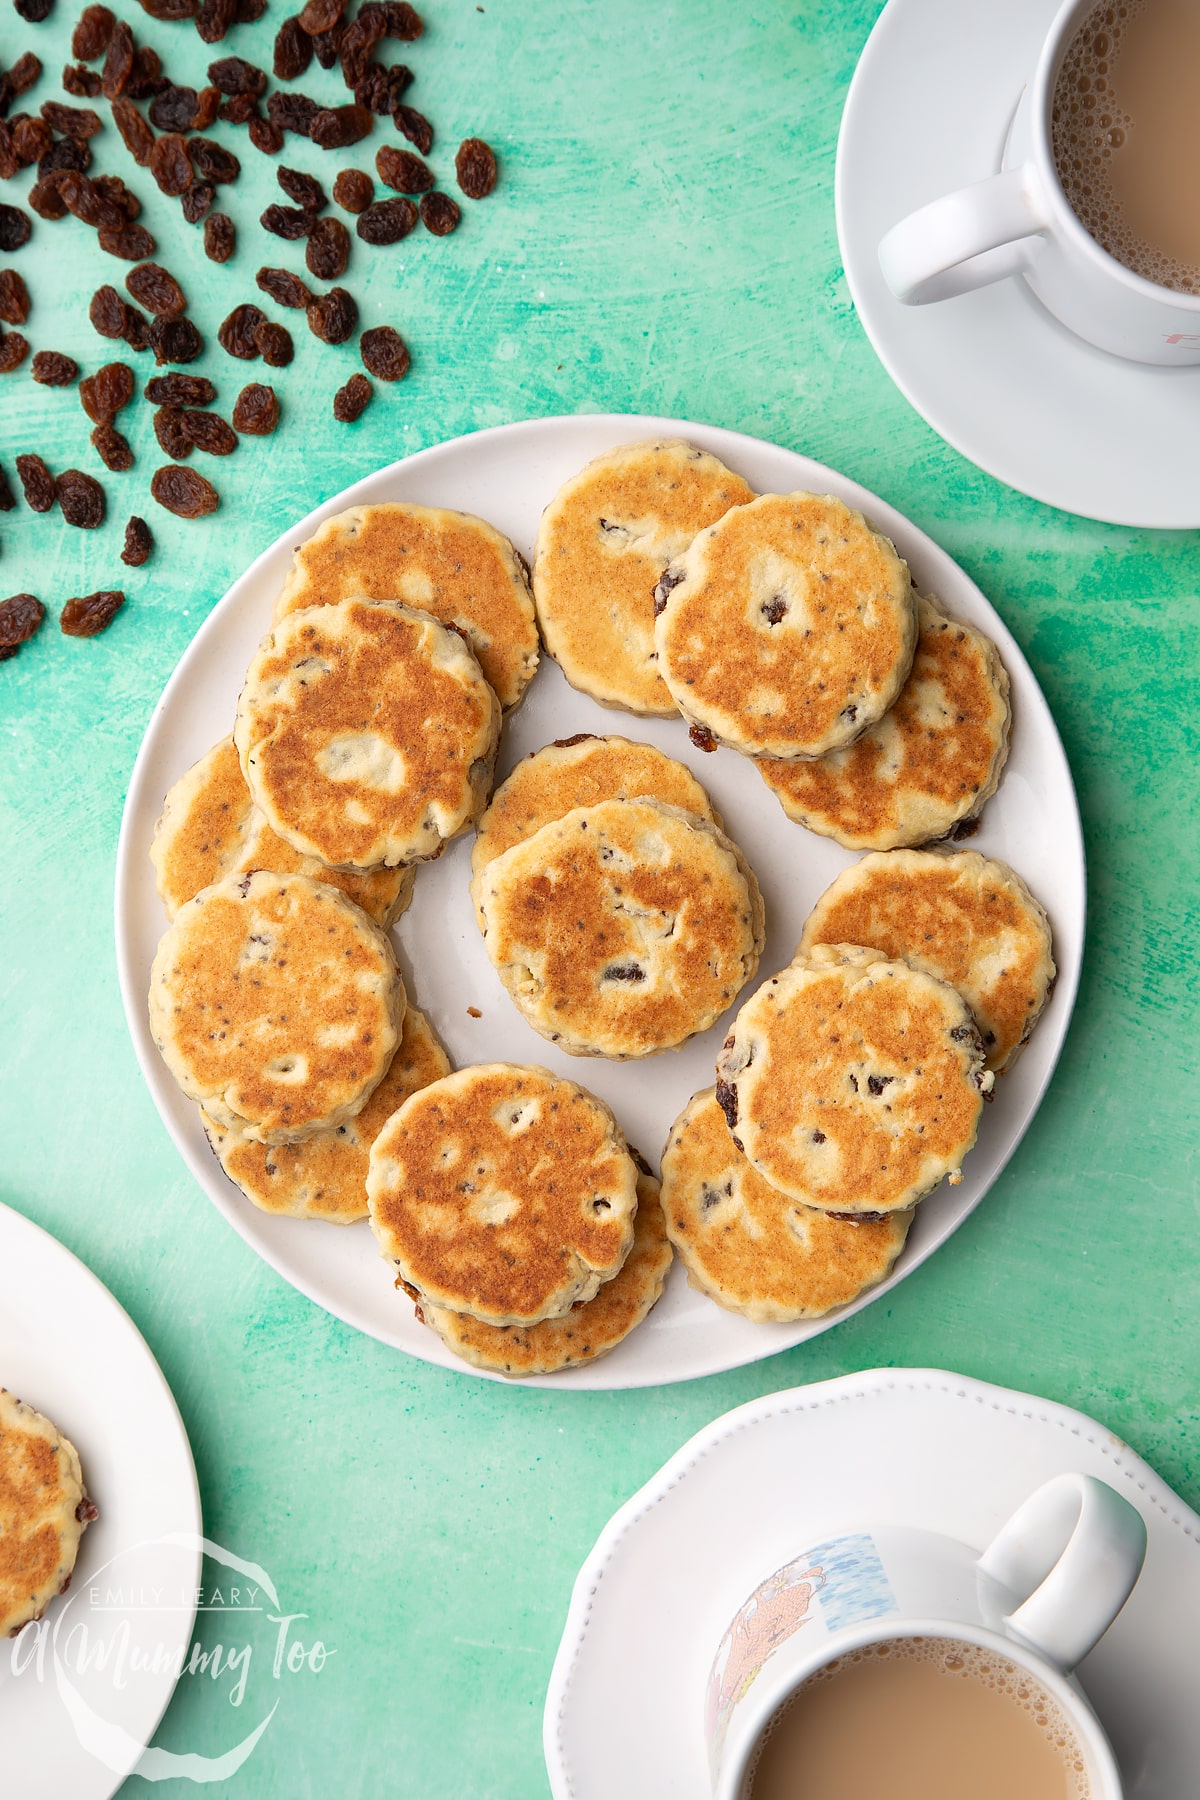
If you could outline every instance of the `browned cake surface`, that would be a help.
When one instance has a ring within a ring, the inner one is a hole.
[[[433,1302],[496,1324],[532,1324],[564,1313],[618,1272],[632,1243],[637,1171],[610,1110],[592,1095],[540,1068],[493,1063],[462,1070],[414,1094],[394,1115],[372,1146],[368,1187],[371,1221],[383,1254],[394,1262],[401,1278]]]
[[[888,957],[901,958],[954,986],[965,998],[981,1031],[988,1068],[1002,1070],[1031,1032],[1045,1004],[1055,971],[1049,926],[1044,910],[1011,868],[970,851],[951,854],[906,850],[873,854],[843,872],[817,902],[806,924],[798,954],[807,955],[815,944],[849,942],[868,945]]]
[[[668,564],[684,551],[694,536],[732,507],[753,499],[753,491],[715,457],[681,441],[627,444],[600,456],[559,490],[543,515],[535,554],[533,584],[539,619],[548,652],[560,663],[569,681],[604,704],[643,714],[674,715],[677,706],[657,671],[652,590]]]
[[[717,1062],[717,1094],[738,1145],[769,1183],[790,1198],[828,1211],[880,1213],[909,1209],[947,1175],[957,1180],[962,1159],[975,1142],[984,1088],[991,1087],[975,1022],[960,995],[944,982],[872,950],[844,945],[815,947],[809,956],[764,983],[738,1014]]]
[[[255,872],[211,886],[183,907],[159,945],[152,971],[149,1023],[156,1042],[177,1082],[220,1123],[238,1126],[268,1143],[292,1141],[319,1127],[335,1125],[357,1113],[387,1069],[399,1039],[406,999],[390,945],[382,933],[339,893],[304,877]]]
[[[891,706],[909,673],[916,639],[916,613],[907,568],[886,539],[874,532],[860,515],[830,496],[768,495],[732,510],[702,534],[665,574],[658,588],[656,634],[660,670],[684,716],[709,728],[718,739],[748,754],[788,758],[820,756],[853,740]]]
[[[737,1148],[713,1089],[695,1095],[673,1126],[663,1156],[663,1203],[667,1232],[688,1271],[689,1283],[724,1306],[759,1322],[796,1320],[821,1316],[885,1278],[904,1244],[912,1212],[891,1213],[882,1220],[839,1219],[791,1200],[769,1185]]]
[[[14,1634],[30,1621],[41,1616],[50,1600],[62,1590],[74,1567],[81,1534],[95,1511],[86,1497],[77,1453],[49,1420],[0,1387],[0,1639]]]
[[[455,511],[395,503],[357,507],[326,521],[310,539],[296,549],[293,565],[274,610],[275,621],[305,607],[334,603],[359,595],[372,600],[405,602],[465,631],[486,677],[506,709],[517,702],[537,666],[538,638],[527,572],[508,539],[484,521]]]

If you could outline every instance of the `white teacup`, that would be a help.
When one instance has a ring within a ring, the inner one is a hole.
[[[834,1659],[868,1644],[899,1638],[947,1638],[982,1646],[1025,1669],[1057,1703],[1075,1733],[1087,1766],[1089,1800],[1123,1800],[1121,1778],[1108,1740],[1072,1673],[1117,1616],[1139,1577],[1146,1549],[1146,1526],[1137,1510],[1105,1483],[1084,1474],[1063,1474],[1040,1488],[1017,1511],[982,1555],[954,1539],[904,1527],[863,1528],[807,1548],[760,1584],[731,1621],[714,1658],[706,1690],[705,1723],[714,1800],[744,1800],[761,1741],[782,1705],[806,1680]]]
[[[1092,238],[1067,201],[1056,169],[1051,142],[1051,109],[1061,64],[1077,28],[1096,0],[1066,0],[1049,29],[1034,76],[1021,97],[1003,158],[1002,172],[948,194],[908,215],[887,233],[879,245],[879,260],[890,290],[905,304],[921,305],[950,298],[1010,276],[1021,275],[1044,306],[1077,336],[1120,357],[1144,363],[1177,366],[1200,363],[1200,297],[1158,285],[1126,268]]]

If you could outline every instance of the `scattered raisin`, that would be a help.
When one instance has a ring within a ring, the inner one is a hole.
[[[0,466],[0,512],[5,512],[13,510],[17,503],[5,471]]]
[[[124,592],[117,590],[101,590],[85,596],[70,598],[65,602],[60,615],[60,628],[63,633],[74,637],[91,638],[105,631],[125,602]]]
[[[235,155],[210,139],[198,136],[191,139],[188,146],[189,154],[197,172],[202,178],[216,185],[231,183],[236,180],[240,172],[240,163]]]
[[[115,23],[114,15],[108,7],[98,4],[93,4],[86,7],[74,29],[71,42],[71,54],[82,62],[98,61],[106,49]]]
[[[233,412],[232,421],[235,431],[244,435],[266,436],[273,432],[277,424],[279,411],[277,398],[272,388],[264,384],[252,383],[243,388],[238,396]]]
[[[84,172],[91,166],[92,153],[88,142],[67,137],[63,137],[51,143],[38,160],[38,177],[43,178],[56,170],[71,169]],[[44,131],[49,132],[50,128],[43,120],[38,120]]]
[[[258,116],[258,102],[256,97],[250,94],[238,94],[222,100],[217,109],[217,117],[225,122],[237,125],[247,125],[254,117]]]
[[[237,0],[236,21],[242,24],[255,22],[262,17],[267,8],[267,0]]]
[[[211,455],[224,456],[231,454],[237,447],[237,434],[226,421],[213,412],[187,408],[181,415],[193,446]]]
[[[400,335],[390,326],[385,325],[364,331],[360,341],[360,352],[365,368],[379,379],[390,382],[402,379],[409,369],[410,359],[408,349]]]
[[[416,146],[423,156],[428,155],[433,143],[433,129],[426,117],[415,109],[404,105],[398,105],[395,111],[395,123],[399,132]]]
[[[300,25],[298,18],[293,16],[286,19],[276,35],[273,52],[273,73],[278,80],[294,81],[306,71],[311,62],[313,54],[312,40]]]
[[[0,375],[11,372],[21,365],[29,353],[30,347],[27,339],[19,332],[9,331],[0,342]]]
[[[486,142],[478,138],[468,138],[462,142],[455,156],[456,177],[461,190],[468,198],[479,199],[487,196],[494,190],[497,178],[497,164],[495,154]]]
[[[114,472],[125,472],[132,468],[134,459],[131,447],[125,437],[110,424],[102,423],[93,428],[90,440],[108,469]]]
[[[327,31],[339,21],[346,8],[347,0],[307,0],[297,20],[301,29],[311,37]]]
[[[316,222],[306,244],[305,260],[308,270],[318,281],[335,281],[344,273],[349,259],[351,240],[346,226],[336,217],[325,217]]]
[[[25,500],[32,510],[38,513],[48,512],[53,506],[56,496],[54,479],[45,461],[38,454],[32,453],[16,457],[17,472],[22,484]]]
[[[319,112],[312,122],[309,135],[313,142],[323,149],[340,149],[357,143],[373,130],[373,115],[367,109],[356,104],[349,104],[340,107],[325,109]]]
[[[127,305],[125,309],[125,317],[124,328],[121,335],[126,344],[135,352],[141,352],[150,347],[151,340],[148,321],[138,309]]]
[[[291,335],[283,325],[267,321],[257,327],[254,334],[254,344],[266,363],[272,367],[285,367],[293,360],[294,347]]]
[[[67,469],[57,477],[55,485],[56,497],[66,522],[75,527],[83,529],[96,529],[103,521],[106,514],[104,490],[93,477],[78,469]]]
[[[248,133],[251,144],[261,153],[267,155],[276,155],[282,150],[284,142],[284,132],[272,119],[256,116],[249,121]]]
[[[313,295],[305,283],[292,272],[281,268],[265,267],[259,270],[256,277],[257,287],[280,305],[292,308],[305,308],[313,301]]]
[[[72,65],[68,64],[63,68],[62,81],[63,88],[74,97],[94,98],[102,92],[101,78],[93,71],[89,70],[81,64]]]
[[[339,50],[345,30],[345,24],[340,19],[325,32],[312,35],[312,40],[314,56],[322,69],[331,69],[337,63]]]
[[[27,214],[19,208],[0,203],[0,251],[8,252],[15,251],[27,242],[31,233],[31,223]]]
[[[422,159],[411,152],[384,146],[377,152],[375,160],[377,173],[383,184],[402,194],[425,194],[434,185],[434,175]]]
[[[221,211],[209,215],[204,222],[204,247],[206,256],[214,262],[225,263],[231,258],[235,251],[236,233],[232,220]]]
[[[413,71],[406,65],[385,66],[373,61],[368,64],[354,88],[355,101],[378,116],[393,116],[414,78]]]
[[[132,220],[138,218],[141,212],[141,203],[118,176],[101,175],[95,178],[92,185],[96,193],[112,205],[126,218]]]
[[[0,320],[11,325],[23,325],[29,314],[29,297],[23,278],[15,269],[0,270]]]
[[[98,234],[99,247],[109,254],[122,259],[135,262],[145,260],[152,256],[156,247],[156,241],[151,233],[140,224],[127,221],[118,226],[101,227]]]
[[[377,10],[373,12],[369,6],[364,6],[353,21],[344,30],[338,50],[338,58],[346,85],[353,88],[363,79],[373,50],[386,33],[386,21]]]
[[[443,236],[452,233],[460,222],[461,214],[460,209],[450,196],[440,191],[424,194],[419,204],[420,217],[427,229],[435,235]]]
[[[231,26],[237,21],[238,0],[201,0],[195,11],[196,29],[203,42],[211,44],[222,40]]]
[[[166,455],[176,460],[183,460],[190,456],[194,446],[182,409],[174,405],[166,405],[159,408],[153,416],[153,426],[158,443]]]
[[[202,352],[204,347],[203,338],[193,322],[183,317],[151,319],[148,329],[148,344],[153,348],[158,366],[193,362]]]
[[[172,316],[183,312],[186,303],[183,293],[174,277],[158,263],[148,262],[131,270],[125,280],[125,285],[131,296],[150,312],[158,316]]]
[[[277,180],[284,192],[301,208],[319,212],[328,205],[328,198],[321,184],[312,175],[284,166],[277,169]]]
[[[215,397],[216,390],[212,382],[203,376],[188,375],[173,371],[165,375],[151,377],[147,382],[144,391],[145,398],[156,406],[174,405],[188,407],[207,407]]]
[[[264,92],[268,81],[265,72],[239,57],[229,56],[218,60],[210,64],[207,71],[208,81],[226,95],[249,94],[259,98]]]
[[[40,161],[52,149],[54,140],[49,126],[41,118],[28,115],[20,115],[12,122],[11,133],[12,152],[21,168]],[[82,154],[90,159],[90,151],[85,145],[79,147]]]
[[[282,206],[272,202],[260,216],[260,224],[269,232],[290,242],[308,236],[316,222],[316,215],[310,211]]]
[[[376,202],[365,209],[359,216],[356,227],[357,234],[362,241],[375,246],[389,245],[403,239],[415,226],[418,216],[417,208],[411,199],[399,198]]]
[[[101,130],[102,122],[99,116],[93,109],[68,107],[59,102],[47,101],[40,108],[41,116],[54,131],[76,140],[89,139]]]
[[[101,74],[101,87],[104,97],[111,101],[124,94],[134,71],[135,46],[131,29],[127,23],[118,19],[113,30]]]
[[[333,197],[337,204],[350,214],[360,214],[371,202],[374,192],[374,185],[371,179],[365,172],[355,169],[348,169],[340,172],[333,183]]]
[[[309,137],[312,123],[322,110],[319,104],[309,97],[298,93],[275,92],[268,97],[267,110],[269,119],[285,132],[290,131],[305,138]]]
[[[40,351],[34,355],[31,371],[34,380],[43,385],[54,387],[65,387],[74,383],[79,372],[77,363],[69,356],[51,351]]]
[[[184,136],[174,132],[159,137],[152,147],[149,165],[152,176],[162,192],[172,197],[177,197],[187,190],[193,179],[193,170]]]
[[[193,182],[192,186],[180,197],[181,211],[186,222],[195,225],[206,217],[213,203],[216,191],[210,183]]]
[[[152,98],[170,84],[162,74],[162,63],[156,51],[149,46],[142,46],[135,51],[132,69],[125,88],[125,95],[131,99]]]
[[[255,340],[255,335],[259,327],[267,322],[266,317],[258,307],[252,304],[243,304],[236,307],[225,320],[218,331],[218,340],[227,353],[241,360],[255,360],[260,353]]]
[[[115,362],[104,365],[94,374],[81,381],[79,390],[81,403],[88,416],[95,424],[110,423],[115,417],[132,399],[134,390],[134,377],[131,369],[123,363]]]
[[[165,132],[185,132],[195,128],[199,97],[196,89],[184,86],[170,86],[152,100],[149,110],[150,121],[158,129]]]
[[[132,515],[126,524],[124,544],[121,554],[121,561],[130,567],[142,567],[149,558],[153,545],[153,538],[149,527],[144,519],[137,515]]]
[[[423,33],[423,21],[412,5],[405,0],[381,0],[380,8],[386,20],[386,35],[396,40],[405,42],[416,41]]]
[[[57,220],[66,216],[67,209],[58,188],[56,176],[52,174],[34,184],[27,197],[32,210],[41,218],[49,220]]]
[[[156,471],[151,479],[151,492],[156,501],[166,509],[183,518],[196,518],[213,512],[219,504],[217,492],[206,478],[193,469],[176,465],[169,465]]]
[[[146,167],[150,164],[155,145],[154,133],[132,102],[126,96],[113,101],[112,107],[113,119],[127,148],[139,167]]]
[[[105,338],[120,339],[124,334],[128,309],[125,301],[114,287],[106,285],[95,291],[89,307],[89,318],[96,331]]]
[[[333,407],[334,418],[339,422],[348,423],[356,421],[361,415],[372,397],[371,384],[363,374],[356,373],[334,394]]]
[[[19,16],[27,22],[32,23],[43,23],[53,9],[54,0],[14,0],[14,7]]]
[[[24,52],[0,80],[0,116],[6,115],[13,100],[25,93],[36,82],[42,71],[41,60],[31,52]]]
[[[127,222],[124,209],[114,197],[84,175],[76,171],[68,170],[59,172],[57,184],[59,192],[68,210],[85,224],[100,229],[115,229]]]
[[[306,310],[307,322],[314,335],[327,344],[339,344],[345,342],[353,332],[358,316],[357,306],[350,294],[340,287],[334,287],[325,295],[314,300]]]
[[[197,97],[196,114],[192,129],[202,132],[207,131],[216,120],[221,102],[221,96],[219,90],[210,85],[201,89]]]
[[[19,646],[31,639],[40,626],[45,615],[45,609],[33,594],[21,593],[0,601],[0,659],[6,659],[13,654]]]

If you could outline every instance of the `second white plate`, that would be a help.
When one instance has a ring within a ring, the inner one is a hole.
[[[1000,1084],[958,1188],[942,1188],[923,1204],[892,1279],[843,1312],[805,1324],[763,1326],[722,1310],[688,1287],[678,1266],[650,1319],[608,1358],[546,1379],[540,1385],[601,1389],[653,1385],[716,1373],[786,1349],[877,1298],[927,1258],[978,1204],[1019,1143],[1048,1084],[1068,1026],[1079,975],[1085,912],[1084,858],[1076,800],[1065,755],[1043,695],[1015,641],[978,589],[943,550],[875,495],[801,455],[740,434],[675,420],[616,415],[528,421],[448,442],[380,471],[334,497],[280,537],[229,591],[190,644],[151,718],[130,783],[118,852],[115,911],[119,974],[128,1024],[154,1102],[200,1186],[245,1239],[296,1288],[359,1330],[426,1360],[464,1370],[398,1294],[367,1226],[344,1228],[272,1217],[256,1210],[226,1178],[207,1145],[196,1110],[172,1081],[150,1037],[146,1013],[150,966],[165,923],[147,854],[164,794],[193,761],[230,730],[241,681],[297,544],[332,514],[356,504],[403,500],[479,513],[530,554],[542,510],[562,482],[611,445],[653,437],[685,437],[716,454],[759,491],[817,490],[841,496],[893,539],[921,587],[995,639],[1012,681],[1014,732],[1009,764],[972,847],[1013,864],[1046,906],[1053,926],[1059,982],[1030,1044]],[[456,1066],[496,1060],[540,1063],[591,1088],[612,1105],[631,1142],[655,1162],[672,1123],[691,1093],[710,1084],[725,1020],[675,1053],[632,1064],[570,1058],[533,1032],[515,1010],[487,958],[469,905],[469,835],[418,874],[414,903],[396,929],[401,961],[412,998],[430,1017]],[[788,822],[751,763],[729,751],[706,756],[692,746],[682,721],[641,719],[603,709],[570,687],[546,657],[524,703],[506,725],[498,774],[544,743],[582,731],[618,733],[654,743],[693,768],[746,852],[763,887],[769,928],[763,976],[790,961],[809,908],[853,854]]]

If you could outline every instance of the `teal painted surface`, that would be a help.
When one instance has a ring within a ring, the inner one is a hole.
[[[113,629],[95,644],[62,640],[52,623],[0,673],[0,830],[6,858],[0,962],[0,1196],[50,1229],[95,1269],[134,1316],[162,1363],[192,1436],[210,1535],[269,1570],[302,1635],[334,1650],[322,1672],[253,1683],[239,1712],[208,1676],[183,1680],[158,1741],[216,1754],[280,1701],[264,1743],[220,1790],[243,1800],[374,1792],[521,1800],[547,1792],[540,1754],[541,1701],[576,1568],[609,1514],[691,1433],[728,1407],[769,1390],[876,1364],[938,1364],[1092,1410],[1200,1504],[1195,1080],[1197,843],[1194,822],[1197,541],[1072,520],[1004,489],[942,444],[891,386],[855,321],[832,224],[833,156],[842,98],[877,7],[573,0],[429,0],[423,42],[389,51],[418,72],[410,98],[434,119],[439,174],[461,136],[477,131],[500,150],[503,183],[450,240],[355,251],[347,279],[367,323],[393,321],[412,343],[414,372],[348,429],[328,417],[331,392],[356,367],[353,346],[324,350],[294,313],[297,361],[274,376],[286,413],[277,437],[201,463],[223,492],[222,512],[202,525],[171,520],[146,495],[156,456],[147,406],[121,418],[139,459],[127,477],[105,475],[88,449],[76,395],[36,389],[26,370],[0,379],[0,461],[30,447],[100,474],[112,508],[103,532],[82,534],[22,509],[0,519],[0,593],[31,589],[49,604],[118,579],[121,526],[130,510],[146,514],[159,545]],[[761,434],[833,464],[910,514],[977,578],[1024,646],[1055,710],[1079,786],[1091,866],[1089,949],[1076,1019],[1054,1086],[1025,1144],[978,1214],[893,1296],[805,1347],[735,1374],[681,1387],[611,1396],[502,1389],[405,1360],[330,1320],[264,1268],[193,1187],[144,1093],[118,1007],[110,916],[115,844],[127,776],[151,708],[185,644],[228,583],[295,516],[383,462],[460,432],[525,416],[596,409],[673,413]],[[274,191],[273,165],[247,150],[243,180],[225,194],[242,236],[235,261],[217,269],[107,129],[100,165],[128,177],[211,345],[203,361],[225,406],[262,365],[233,364],[211,340],[264,261],[302,268],[302,259],[253,223]],[[15,259],[34,295],[33,346],[69,350],[89,372],[111,355],[83,316],[92,288],[122,272],[79,224],[43,225]],[[198,84],[210,55],[190,31],[136,15],[135,36],[158,46],[173,77]],[[50,71],[63,63],[71,23],[61,0],[56,21],[31,29],[4,15],[4,61],[33,41]],[[290,140],[283,159],[330,177],[390,136],[330,157]],[[264,62],[281,7],[223,47]],[[336,78],[313,69],[300,88],[333,95]]]

